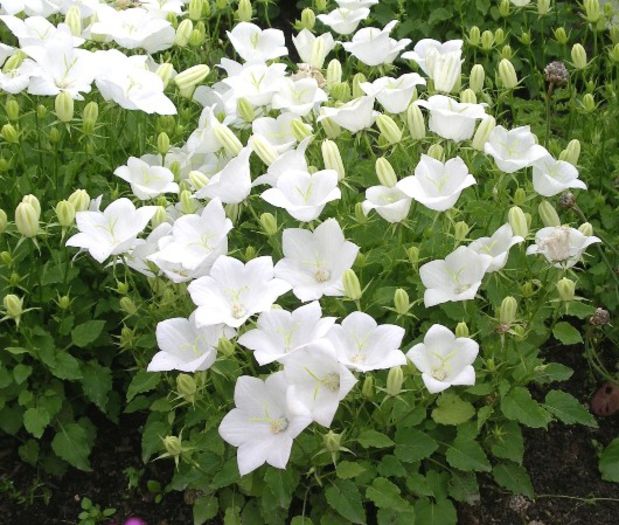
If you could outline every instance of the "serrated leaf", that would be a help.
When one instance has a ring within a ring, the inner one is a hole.
[[[128,388],[126,398],[129,403],[136,395],[153,390],[160,383],[161,375],[157,373],[148,372],[144,370],[139,370],[133,378]]]
[[[196,500],[193,506],[193,521],[194,525],[202,525],[217,515],[219,508],[218,499],[212,495],[207,495],[201,497]]]
[[[446,499],[438,499],[434,502],[428,499],[424,498],[418,501],[415,505],[416,523],[426,525],[456,525],[457,521],[457,513],[452,503]]]
[[[599,469],[602,475],[602,479],[612,482],[619,482],[619,437],[613,440],[601,453],[599,461]]]
[[[68,380],[77,380],[83,377],[80,367],[80,362],[66,351],[60,351],[55,354],[55,362],[50,371],[58,378]]]
[[[337,464],[336,469],[336,474],[338,478],[343,479],[348,479],[353,478],[361,474],[367,470],[361,465],[357,463],[349,461],[342,461]]]
[[[579,331],[570,324],[564,321],[560,322],[556,323],[552,331],[553,335],[557,340],[566,345],[572,345],[584,342]]]
[[[501,486],[509,490],[515,494],[521,494],[532,499],[534,496],[534,492],[532,484],[526,469],[520,465],[512,463],[501,463],[493,467],[493,475],[496,482]]]
[[[445,425],[458,425],[467,421],[473,417],[475,413],[475,409],[472,404],[461,399],[457,394],[449,392],[445,392],[438,398],[436,408],[432,409],[431,418],[437,423]]]
[[[89,455],[93,444],[85,427],[77,423],[71,423],[66,425],[57,432],[52,441],[51,445],[54,452],[61,458],[80,470],[91,471],[89,460]]]
[[[24,414],[24,421],[23,421],[25,429],[36,438],[41,438],[45,429],[50,422],[50,415],[44,407],[28,408]]]
[[[469,472],[462,472],[454,470],[451,475],[448,484],[448,492],[449,496],[457,501],[464,502],[470,505],[477,503],[480,499],[479,488],[476,474]]]
[[[518,386],[513,388],[505,395],[501,401],[501,409],[503,413],[508,419],[516,421],[533,428],[546,428],[551,419],[550,415],[540,404],[533,400],[529,392],[526,388]]]
[[[101,333],[105,325],[105,321],[101,320],[90,320],[75,327],[71,332],[72,343],[76,346],[82,348],[86,347],[97,339]]]
[[[524,452],[524,441],[521,429],[518,423],[514,422],[506,422],[500,426],[501,433],[492,437],[491,442],[491,450],[494,456],[503,459],[508,459],[521,465]]]
[[[87,398],[104,411],[108,400],[108,395],[112,388],[112,374],[110,369],[101,365],[95,361],[91,360],[83,365],[83,372],[82,387]]]
[[[366,522],[366,517],[362,502],[361,496],[355,483],[349,480],[336,480],[331,486],[327,487],[325,494],[327,502],[332,509],[348,520],[353,523],[362,524]]]
[[[363,448],[384,448],[392,446],[395,443],[386,435],[377,431],[369,429],[364,431],[358,436],[357,440]]]
[[[366,489],[366,498],[370,500],[379,508],[390,509],[400,511],[405,511],[410,510],[410,504],[400,496],[400,489],[393,483],[387,479],[382,477],[380,477],[373,480],[372,485]]]
[[[559,390],[552,390],[546,395],[544,404],[545,408],[549,411],[565,424],[580,424],[594,428],[598,427],[597,422],[584,405],[583,405],[574,397],[570,394]]]
[[[403,429],[396,432],[396,444],[394,453],[400,461],[412,463],[428,457],[432,455],[437,450],[438,446],[437,442],[427,434],[415,429]]]
[[[491,471],[491,466],[485,453],[477,441],[468,439],[458,436],[449,447],[446,453],[446,458],[449,465],[463,471]]]
[[[535,382],[542,384],[557,381],[564,381],[570,378],[573,374],[573,370],[565,365],[558,363],[548,363],[538,368],[540,369],[536,373]]]

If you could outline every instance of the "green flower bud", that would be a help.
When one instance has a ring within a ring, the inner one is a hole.
[[[197,29],[194,29],[191,33],[188,42],[189,46],[195,48],[199,47],[204,43],[205,39],[205,33],[202,32]]]
[[[253,106],[246,97],[242,97],[237,100],[237,114],[246,122],[251,123],[255,118],[255,111]]]
[[[502,59],[499,64],[498,71],[500,81],[503,88],[510,90],[515,88],[518,84],[518,80],[513,64],[507,59]]]
[[[163,439],[163,443],[167,453],[172,457],[176,458],[182,454],[183,450],[182,446],[182,442],[180,438],[175,436],[167,436]]]
[[[442,162],[443,162],[444,158],[444,151],[443,147],[439,144],[432,144],[429,148],[427,152],[427,155],[433,158]]]
[[[247,22],[251,21],[252,15],[252,6],[250,0],[239,0],[238,8],[235,14],[236,17],[239,22]]]
[[[180,47],[186,47],[189,41],[191,34],[193,31],[193,23],[190,19],[186,19],[181,22],[176,30],[174,44]]]
[[[479,93],[483,88],[485,80],[485,72],[483,66],[480,64],[475,64],[472,68],[470,73],[469,80],[469,86],[475,93]]]
[[[491,50],[493,48],[494,44],[494,34],[492,31],[486,30],[482,32],[481,39],[481,46],[482,50],[487,51]]]
[[[292,134],[296,141],[301,142],[306,138],[312,135],[312,129],[310,125],[303,122],[301,118],[294,118],[291,123]]]
[[[352,83],[352,94],[355,99],[360,97],[365,96],[365,93],[361,87],[361,84],[367,81],[366,76],[362,73],[358,73],[353,76]]]
[[[78,5],[74,4],[68,9],[66,13],[64,22],[68,27],[72,35],[77,37],[81,37],[82,31],[82,24],[81,13]]]
[[[541,219],[545,227],[556,227],[561,225],[560,219],[555,209],[549,201],[544,200],[540,202],[538,208],[538,212]]]
[[[195,395],[197,390],[197,386],[194,379],[191,375],[184,373],[180,373],[176,378],[176,388],[180,396],[189,402],[193,403],[195,400]]]
[[[494,35],[494,40],[497,46],[498,45],[502,45],[504,43],[506,36],[505,38],[505,33],[503,29],[499,27],[495,30]]]
[[[581,70],[586,68],[588,63],[587,60],[587,54],[585,48],[579,43],[577,43],[572,46],[571,53],[572,64],[576,69]]]
[[[514,234],[520,236],[524,238],[528,235],[528,225],[526,217],[524,213],[520,207],[514,205],[508,212],[508,221],[511,227]]]
[[[40,211],[37,211],[31,203],[27,202],[21,202],[17,207],[15,211],[15,220],[16,226],[20,234],[27,238],[31,238],[37,235],[39,228],[39,223]]]
[[[329,139],[334,139],[338,137],[341,133],[341,129],[339,125],[329,118],[325,118],[321,120],[321,124],[326,134]]]
[[[329,95],[330,94],[333,99],[338,102],[348,102],[351,98],[351,92],[350,85],[346,82],[341,82],[335,84],[331,86]]]
[[[9,124],[4,124],[0,131],[0,135],[2,139],[9,143],[15,144],[19,144],[19,135],[17,131],[13,125]]]
[[[223,124],[216,124],[213,130],[214,136],[230,156],[235,157],[239,154],[243,147],[243,145],[229,127]]]
[[[7,118],[11,121],[16,121],[19,117],[20,109],[19,104],[17,100],[13,98],[9,98],[5,105],[5,110],[7,114]]]
[[[152,228],[155,228],[167,221],[167,213],[166,209],[162,206],[158,206],[150,222]]]
[[[67,295],[63,295],[65,296],[60,296],[58,299],[58,305],[61,310],[67,310],[70,308],[71,304],[71,298]]]
[[[374,398],[375,392],[375,381],[373,376],[368,374],[365,377],[362,387],[362,395],[366,400],[370,400]]]
[[[164,86],[164,90],[168,86],[174,74],[174,69],[172,63],[162,63],[157,67],[156,74],[162,79]]]
[[[455,332],[456,337],[460,337],[465,338],[469,337],[470,334],[469,329],[466,322],[462,321],[456,325]]]
[[[468,41],[471,46],[475,47],[479,46],[481,40],[481,36],[479,27],[478,26],[474,26],[470,28],[468,37]]]
[[[364,224],[368,222],[368,221],[367,217],[363,208],[362,202],[357,202],[355,205],[354,209],[354,213],[355,219],[359,224]]]
[[[500,16],[505,18],[509,16],[511,11],[510,6],[510,0],[501,0],[499,4],[498,11]]]
[[[215,5],[218,10],[222,10],[229,6],[229,1],[231,0],[216,0],[215,3]]]
[[[179,200],[181,205],[181,211],[185,214],[191,214],[195,212],[198,206],[197,202],[192,196],[191,192],[187,190],[184,190],[180,192]]]
[[[218,352],[227,357],[229,357],[233,355],[235,351],[235,346],[233,342],[223,337],[218,340],[217,348]]]
[[[596,24],[600,19],[602,15],[600,7],[599,0],[583,0],[583,6],[585,14],[584,18],[591,24]]]
[[[250,138],[249,143],[252,149],[263,162],[269,167],[279,156],[276,149],[268,142],[259,135],[254,135]]]
[[[410,303],[410,299],[408,294],[403,288],[398,288],[394,293],[394,300],[393,298],[395,312],[401,315],[405,315],[409,310],[411,306]]]
[[[530,46],[532,42],[532,39],[530,31],[523,31],[518,39],[522,44],[526,46]],[[508,57],[511,58],[511,57],[512,56]]]
[[[513,201],[515,205],[520,206],[524,205],[526,201],[526,193],[524,189],[519,187],[519,189],[518,187],[514,193],[513,200]]]
[[[245,250],[244,256],[244,260],[247,261],[251,260],[256,257],[257,253],[257,251],[255,247],[251,245],[248,245]]]
[[[17,69],[22,64],[24,60],[27,56],[23,51],[19,50],[8,58],[2,68],[2,72],[9,73]]]
[[[3,299],[3,303],[7,316],[14,320],[18,327],[20,320],[23,313],[23,299],[14,294],[7,294]]]
[[[596,104],[594,96],[590,93],[587,93],[583,96],[581,104],[585,112],[590,113],[594,112],[597,108],[597,104]]]
[[[76,212],[74,206],[67,200],[62,200],[55,206],[55,211],[59,224],[64,228],[72,226],[75,219]]]
[[[304,8],[301,13],[301,20],[300,28],[305,29],[312,30],[315,26],[316,20],[316,16],[314,12],[311,8]]]
[[[382,135],[389,145],[393,145],[399,143],[402,139],[402,131],[396,123],[390,116],[384,114],[380,114],[376,119],[376,123]]]
[[[375,167],[375,171],[378,179],[381,185],[388,187],[394,187],[397,182],[397,177],[393,168],[387,159],[381,157],[376,160]]]
[[[241,208],[238,204],[228,204],[224,207],[227,216],[231,221],[234,225],[237,223],[240,216]]]
[[[70,94],[65,91],[61,91],[55,98],[55,112],[57,116],[60,121],[66,123],[71,121],[74,115],[74,102]]]
[[[425,121],[421,110],[416,104],[412,103],[407,107],[406,118],[407,124],[410,135],[415,140],[421,140],[425,138],[426,134],[426,130]]]
[[[321,143],[321,151],[324,164],[326,169],[331,169],[336,171],[338,175],[338,180],[343,180],[345,177],[345,170],[339,149],[336,143],[331,140],[327,139]]]
[[[137,313],[138,309],[134,302],[130,297],[124,296],[119,300],[119,304],[122,311],[131,316]]]
[[[195,190],[199,190],[208,184],[209,178],[201,172],[197,170],[193,170],[188,173],[188,178],[191,184]]]
[[[327,8],[327,0],[315,0],[315,6],[317,11],[320,12],[324,12]]]
[[[551,0],[538,0],[537,3],[537,14],[541,16],[545,16],[546,15],[550,12],[551,8]]]
[[[454,226],[454,237],[457,242],[461,242],[465,240],[468,233],[469,233],[470,229],[466,222],[462,221],[457,221]]]
[[[522,295],[526,298],[532,297],[535,293],[536,292],[536,288],[534,284],[530,281],[528,281],[523,284],[522,284],[520,288],[521,292]]]
[[[341,434],[336,434],[331,430],[327,432],[327,433],[323,435],[323,444],[326,450],[331,453],[334,454],[340,450],[342,437]]]
[[[260,214],[260,224],[264,232],[268,236],[275,236],[278,232],[278,225],[277,220],[274,215],[268,212]]]
[[[0,251],[0,261],[6,266],[10,266],[13,260],[11,255],[10,252],[6,251],[2,251],[1,253]]]
[[[342,81],[342,67],[340,62],[336,59],[332,59],[329,63],[327,67],[326,74],[326,84],[329,89],[338,84]]]
[[[581,145],[579,139],[574,139],[569,142],[567,146],[559,155],[559,159],[570,163],[575,166],[577,166],[581,151]]]
[[[556,288],[558,292],[560,299],[565,302],[569,302],[575,299],[575,294],[576,284],[573,280],[564,277],[556,283]]]
[[[50,144],[58,144],[61,138],[61,134],[60,131],[56,127],[52,127],[49,132],[48,138],[49,137]]]
[[[609,57],[614,64],[619,64],[619,43],[616,43],[609,52]]]
[[[198,21],[202,18],[203,0],[189,0],[188,7],[188,14],[190,19],[194,21]]]
[[[507,296],[502,300],[499,311],[499,323],[504,326],[509,327],[515,322],[516,318],[517,311],[518,305],[516,299],[510,296]]]
[[[8,218],[6,212],[2,209],[0,209],[0,235],[2,232],[3,234],[6,229],[8,221]]]
[[[567,43],[569,39],[567,34],[564,28],[560,27],[555,29],[554,28],[553,32],[555,39],[559,44],[563,45],[567,44]]]
[[[579,226],[578,230],[584,235],[588,237],[593,235],[593,227],[590,222],[586,222]]]
[[[460,93],[460,101],[463,103],[477,104],[477,98],[475,93],[472,89],[468,88],[467,88]]]
[[[500,54],[501,58],[509,60],[513,57],[513,52],[511,46],[507,45],[506,45],[502,47]]]
[[[400,394],[402,390],[403,380],[403,372],[400,366],[391,367],[388,373],[386,387],[386,392],[389,396],[394,397]]]
[[[170,140],[168,134],[163,131],[158,134],[157,140],[157,150],[160,155],[165,156],[168,152],[170,148]]]
[[[202,82],[208,75],[211,69],[206,65],[200,64],[191,67],[174,76],[174,81],[183,96],[190,96],[196,86]]]
[[[36,115],[38,119],[43,119],[46,117],[47,113],[47,108],[42,104],[38,104],[36,108]]]
[[[90,197],[86,190],[78,189],[73,192],[68,198],[68,200],[75,208],[76,212],[88,210],[90,203]]]
[[[358,301],[362,296],[362,292],[359,280],[355,272],[351,269],[347,269],[343,274],[343,278],[342,278],[345,296],[350,299],[354,301]]]
[[[83,129],[84,133],[89,134],[93,134],[97,120],[98,119],[99,109],[97,102],[91,101],[85,105],[82,113]]]

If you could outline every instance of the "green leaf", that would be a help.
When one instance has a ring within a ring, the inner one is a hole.
[[[194,525],[202,525],[217,515],[219,508],[218,499],[212,495],[207,495],[201,497],[196,500],[193,506],[193,521]]]
[[[362,502],[361,496],[355,483],[349,480],[336,480],[333,484],[326,489],[325,493],[327,504],[343,517],[353,523],[362,524],[366,523],[366,517]]]
[[[416,523],[426,525],[456,525],[457,521],[457,513],[452,503],[447,499],[438,499],[434,502],[425,498],[421,498],[415,505]]]
[[[241,525],[240,507],[236,506],[231,506],[226,508],[224,515],[223,525]]]
[[[388,436],[382,433],[370,429],[362,432],[357,439],[363,448],[384,448],[392,446],[394,443]]]
[[[411,509],[409,503],[400,496],[400,489],[393,483],[387,479],[382,477],[380,477],[373,480],[372,484],[366,491],[366,498],[370,500],[379,508],[390,509],[400,511],[406,511]]]
[[[566,424],[580,424],[594,428],[598,427],[597,422],[587,409],[574,397],[570,394],[559,390],[552,390],[546,394],[544,406],[561,421]]]
[[[515,494],[521,494],[532,499],[534,496],[534,492],[532,484],[526,469],[520,465],[512,463],[501,463],[493,467],[493,475],[496,482],[501,486],[509,490]]]
[[[613,440],[601,453],[599,461],[599,469],[602,475],[602,479],[612,482],[619,482],[619,437]]]
[[[58,351],[55,355],[55,363],[51,370],[56,377],[67,380],[77,380],[83,377],[80,367],[80,362],[74,357],[66,351]]]
[[[41,438],[45,429],[50,422],[50,417],[46,409],[42,407],[28,408],[24,414],[24,421],[23,421],[25,429],[36,438]]]
[[[536,373],[535,382],[542,384],[558,381],[564,381],[570,378],[573,374],[573,370],[565,365],[558,363],[548,363],[536,368]]]
[[[25,365],[20,363],[15,366],[13,370],[13,377],[17,385],[21,384],[31,375],[32,371],[32,367]]]
[[[92,360],[83,365],[83,374],[82,387],[87,398],[100,408],[104,413],[108,399],[108,395],[112,388],[112,374],[110,369],[101,365],[94,360]]]
[[[336,469],[336,474],[338,478],[343,479],[348,479],[353,478],[361,474],[367,470],[361,465],[357,463],[349,461],[342,461],[337,464]]]
[[[461,399],[457,394],[449,392],[445,392],[438,398],[436,408],[433,409],[431,415],[433,420],[437,423],[445,425],[458,425],[467,421],[474,416],[475,410],[472,404]]]
[[[298,474],[293,469],[282,470],[268,469],[264,476],[265,483],[269,488],[275,497],[275,501],[280,508],[285,509],[289,508],[294,492],[298,484],[299,478]]]
[[[142,431],[141,445],[142,449],[142,460],[145,464],[152,455],[163,447],[162,440],[169,432],[169,425],[158,419],[160,415],[155,413],[151,413],[146,422]]]
[[[400,511],[383,508],[378,510],[377,515],[377,525],[415,525],[415,516],[413,507],[409,507],[409,510],[405,511]]]
[[[505,395],[501,401],[501,409],[503,413],[508,419],[516,421],[533,428],[546,428],[551,419],[550,415],[540,404],[533,400],[528,390],[523,387],[519,386],[513,388]]]
[[[479,487],[477,482],[477,478],[475,474],[471,472],[462,472],[455,470],[452,473],[448,483],[448,493],[450,497],[458,501],[472,505],[480,501]]]
[[[74,345],[82,348],[86,347],[97,339],[101,333],[106,322],[102,320],[90,320],[75,327],[71,332],[71,338]]]
[[[88,471],[92,470],[90,466],[88,458],[93,444],[86,428],[78,423],[70,423],[62,428],[57,432],[52,441],[51,445],[54,452],[61,458],[80,470]]]
[[[507,422],[500,425],[500,433],[493,434],[491,441],[491,451],[497,458],[508,459],[521,465],[524,452],[524,441],[519,423],[513,422]]]
[[[401,429],[396,434],[396,445],[394,452],[397,458],[404,462],[412,463],[428,457],[432,455],[437,450],[438,446],[437,442],[427,434],[415,429]]]
[[[465,471],[491,471],[491,466],[482,448],[477,441],[460,436],[458,435],[446,452],[446,459],[450,466]]]
[[[563,321],[557,323],[554,327],[552,331],[554,337],[562,343],[566,345],[572,345],[584,342],[583,341],[582,336],[578,330],[568,323]]]
[[[136,395],[153,390],[160,383],[161,375],[157,373],[148,372],[145,370],[139,370],[133,378],[128,388],[126,398],[129,403]]]
[[[313,524],[312,520],[308,517],[300,516],[294,516],[291,521],[289,525],[313,525]]]

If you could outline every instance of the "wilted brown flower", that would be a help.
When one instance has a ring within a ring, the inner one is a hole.
[[[546,66],[544,70],[545,80],[554,87],[561,87],[566,85],[569,79],[569,73],[567,69],[563,63],[559,61],[553,61]]]

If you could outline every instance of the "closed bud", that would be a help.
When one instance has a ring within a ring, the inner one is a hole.
[[[320,12],[324,12],[327,8],[327,0],[315,0],[315,4],[316,10]]]
[[[510,45],[505,45],[501,48],[500,57],[509,60],[513,57],[513,53],[512,49]]]
[[[387,376],[386,391],[389,396],[394,397],[398,395],[402,392],[403,379],[404,379],[402,368],[399,365],[394,367],[390,368]]]
[[[197,29],[194,29],[191,33],[188,42],[189,46],[196,48],[201,46],[204,42],[206,37],[205,38],[205,33]]]
[[[243,147],[243,145],[229,127],[219,123],[214,126],[213,132],[216,139],[230,156],[235,157],[239,154]]]
[[[428,148],[427,155],[433,158],[442,162],[444,161],[444,148],[439,144],[433,144]]]
[[[194,189],[197,191],[207,185],[209,181],[209,179],[206,175],[201,172],[197,170],[193,170],[189,172],[188,177],[189,181]]]
[[[579,226],[578,230],[584,235],[588,237],[593,235],[593,227],[590,222],[586,222]]]
[[[619,43],[618,43],[613,46],[609,52],[609,57],[614,64],[619,64]]]
[[[493,32],[488,30],[484,30],[481,36],[481,47],[484,51],[488,51],[492,49],[494,45],[495,38]]]
[[[293,136],[297,142],[301,142],[306,138],[312,135],[312,129],[310,125],[305,123],[302,119],[297,117],[291,121],[291,127]]]
[[[500,306],[499,313],[499,323],[504,326],[509,327],[515,322],[516,318],[518,305],[516,300],[513,296],[508,296],[503,299]]]
[[[255,258],[257,254],[257,251],[255,247],[251,245],[248,245],[245,250],[244,255],[244,261],[248,261]]]
[[[182,373],[177,376],[176,381],[176,388],[180,396],[187,401],[192,403],[195,399],[195,394],[197,390],[197,386],[194,379],[190,374]]]
[[[341,434],[337,434],[331,430],[323,435],[323,444],[326,450],[332,454],[336,453],[340,450],[341,446],[341,441],[342,437]]]
[[[550,12],[551,6],[551,0],[538,0],[537,3],[537,14],[541,16],[545,16],[546,15]]]
[[[376,160],[375,167],[375,171],[378,179],[381,185],[388,187],[392,187],[396,185],[397,179],[395,172],[388,160],[383,157],[381,157]]]
[[[20,202],[27,203],[31,205],[32,205],[36,212],[38,217],[40,217],[41,212],[41,208],[40,203],[37,197],[31,194],[29,194],[22,197],[22,201]]]
[[[484,86],[485,78],[485,72],[483,66],[480,64],[475,64],[471,70],[469,80],[469,85],[470,89],[477,93],[481,92]]]
[[[302,10],[300,22],[301,22],[301,29],[313,30],[316,22],[316,16],[314,12],[311,8],[306,8]]]
[[[188,190],[182,190],[179,197],[181,211],[185,214],[191,214],[195,212],[198,207],[198,203],[192,196],[191,192]]]
[[[238,8],[235,14],[238,21],[243,22],[249,22],[252,17],[252,6],[250,0],[239,0]]]
[[[518,206],[521,206],[525,204],[527,198],[526,193],[524,189],[519,187],[514,193],[513,200],[514,204]]]
[[[68,201],[75,207],[76,212],[88,210],[90,203],[90,197],[86,190],[79,189],[75,191],[68,197]]]
[[[572,280],[564,277],[556,283],[556,288],[558,292],[559,296],[562,301],[567,302],[574,300],[575,296],[576,283]]]
[[[68,310],[71,305],[71,298],[67,295],[63,295],[65,296],[60,296],[58,299],[58,305],[61,310]]]
[[[20,109],[19,104],[17,100],[13,98],[9,98],[5,105],[5,109],[7,117],[10,121],[16,121],[19,117]]]
[[[457,324],[455,329],[455,333],[456,337],[460,337],[465,338],[469,337],[470,334],[469,329],[466,322],[462,321]]]
[[[7,316],[13,319],[16,323],[16,325],[19,325],[20,319],[23,312],[23,299],[14,294],[7,294],[3,299],[3,303]]]
[[[57,127],[52,127],[49,132],[49,133],[48,137],[51,144],[56,144],[60,141],[61,137],[61,134]]]
[[[332,59],[329,63],[327,67],[326,74],[326,84],[329,89],[342,81],[342,67],[340,61],[336,59]]]
[[[222,10],[228,7],[230,0],[215,0],[215,5],[218,10]]]
[[[185,47],[188,43],[194,28],[193,23],[190,19],[184,19],[179,25],[176,30],[174,44],[180,47]]]
[[[375,394],[375,380],[373,376],[368,374],[365,377],[364,381],[362,385],[362,396],[367,400],[372,400]]]
[[[169,137],[167,133],[162,131],[159,134],[157,138],[157,150],[160,155],[165,156],[168,152],[170,148],[170,141]]]
[[[17,229],[22,236],[29,238],[35,237],[37,235],[39,228],[39,222],[40,212],[35,209],[31,203],[27,202],[21,202],[17,207],[15,211],[15,221]]]
[[[514,234],[520,236],[524,238],[528,235],[528,225],[526,217],[524,213],[520,207],[514,205],[508,212],[508,221],[511,227]]]
[[[554,37],[557,42],[562,45],[568,44],[567,43],[569,39],[567,34],[564,28],[560,27],[553,30]]]
[[[255,118],[255,111],[253,106],[246,97],[242,97],[237,100],[237,114],[246,122],[252,122]]]
[[[19,144],[19,135],[15,127],[11,124],[6,124],[2,126],[0,131],[0,135],[2,139],[9,143],[15,144]]]
[[[66,91],[61,91],[55,98],[55,112],[57,116],[60,121],[66,123],[71,121],[74,115],[74,102],[70,94]]]
[[[389,145],[393,145],[399,143],[402,139],[402,131],[396,123],[389,115],[382,114],[377,117],[376,122],[377,126],[380,130],[381,134]]]
[[[585,111],[586,112],[591,113],[595,111],[597,107],[594,96],[590,93],[586,93],[583,97],[581,103],[582,107]]]
[[[353,76],[352,83],[352,95],[354,99],[365,96],[365,93],[361,87],[361,84],[365,83],[367,80],[366,76],[362,73],[358,73]]]
[[[198,21],[202,18],[203,0],[189,0],[188,7],[188,14],[190,19],[194,21]]]
[[[467,88],[460,93],[460,102],[465,103],[476,104],[477,102],[477,98],[475,93],[472,89],[468,88]]]
[[[472,26],[469,31],[468,40],[469,44],[475,47],[479,46],[479,45],[481,41],[481,35],[480,30],[478,26]]]
[[[406,118],[407,124],[410,135],[415,140],[421,140],[425,138],[426,134],[426,129],[425,122],[422,111],[420,109],[416,104],[412,103],[407,107]]]
[[[200,65],[193,66],[183,71],[174,77],[174,81],[181,92],[186,94],[193,91],[198,84],[199,84],[208,76],[210,69],[207,65],[199,64]]]
[[[233,342],[223,337],[219,339],[217,346],[217,351],[226,357],[229,357],[233,355],[235,351],[235,346]]]
[[[168,86],[170,81],[171,81],[174,74],[174,69],[172,63],[162,63],[157,67],[156,74],[162,79],[164,86],[164,90]]]
[[[6,212],[2,209],[0,209],[0,235],[2,232],[3,234],[6,229],[8,221],[8,218]]]
[[[350,86],[348,82],[340,82],[331,86],[329,94],[335,101],[342,102],[348,102],[351,98],[352,95]]]
[[[530,46],[532,42],[532,39],[530,31],[523,31],[520,36],[519,40],[522,44],[526,46]]]
[[[511,11],[510,6],[510,0],[501,0],[499,4],[498,11],[500,16],[505,18],[509,16]]]
[[[67,10],[64,21],[73,36],[80,37],[82,33],[82,26],[81,13],[78,5],[74,4]]]
[[[518,84],[518,80],[513,64],[507,59],[502,59],[499,64],[498,68],[499,78],[501,82],[502,87],[509,90],[514,89]]]
[[[63,200],[58,202],[55,208],[55,212],[59,223],[63,228],[66,228],[72,226],[75,219],[76,212],[74,206],[67,200]]]
[[[336,171],[338,175],[338,180],[343,180],[345,177],[345,171],[340,152],[336,143],[331,140],[325,139],[321,145],[321,149],[324,165],[326,169],[331,169]]]
[[[150,223],[153,229],[160,225],[164,223],[168,218],[166,209],[162,206],[158,206],[154,214],[151,219]]]
[[[267,141],[263,137],[259,135],[253,135],[249,140],[249,144],[252,149],[263,162],[269,167],[279,156],[276,149]]]
[[[180,438],[176,436],[167,436],[163,439],[163,443],[167,453],[170,456],[176,458],[181,455],[183,451],[182,446],[182,442]]]
[[[586,68],[588,63],[587,60],[587,54],[585,48],[579,43],[577,43],[572,46],[571,53],[572,64],[576,69],[581,70]]]
[[[569,142],[567,146],[559,155],[559,159],[570,163],[575,166],[577,166],[581,151],[581,145],[579,139],[574,139]]]
[[[334,139],[338,137],[341,133],[341,129],[339,125],[329,118],[325,118],[321,120],[321,124],[326,134],[329,139]]]
[[[393,297],[394,307],[395,311],[400,315],[405,315],[409,310],[411,306],[410,303],[410,299],[408,294],[403,288],[398,288],[394,293],[394,299]]]
[[[596,24],[600,19],[602,15],[600,7],[599,0],[584,0],[583,3],[585,18],[588,22],[592,24]]]
[[[495,30],[494,35],[494,40],[496,44],[497,45],[501,45],[504,43],[505,39],[505,33],[503,29],[499,27]]]
[[[39,119],[44,119],[46,116],[48,111],[46,107],[42,104],[38,104],[36,108],[36,117]]]
[[[4,265],[8,266],[12,264],[13,259],[9,251],[3,251],[1,252],[0,253],[0,260]]]
[[[16,52],[7,59],[2,68],[2,72],[9,73],[20,67],[27,55],[23,51],[19,50]]]
[[[541,219],[545,227],[556,227],[561,225],[560,219],[555,209],[549,201],[544,200],[540,202],[538,208],[538,212]]]
[[[273,236],[277,234],[278,230],[278,225],[277,220],[274,215],[268,212],[260,214],[260,224],[264,232],[268,236]]]
[[[354,301],[358,301],[362,296],[362,292],[359,280],[355,272],[351,269],[347,269],[344,273],[342,278],[344,291],[345,296],[350,299]]]
[[[454,226],[454,237],[457,242],[461,242],[465,240],[470,228],[465,221],[457,221]]]
[[[82,114],[83,128],[84,133],[89,134],[93,133],[95,128],[99,113],[99,108],[97,102],[91,101],[84,106]]]
[[[359,224],[364,224],[368,222],[368,219],[363,208],[363,203],[358,201],[355,205],[354,209],[354,213],[355,219]]]
[[[234,203],[229,203],[224,207],[226,214],[226,216],[230,219],[233,224],[237,223],[240,216],[241,210],[241,205]]]
[[[124,296],[119,300],[119,304],[122,311],[131,316],[137,313],[138,309],[134,302],[130,297]]]

